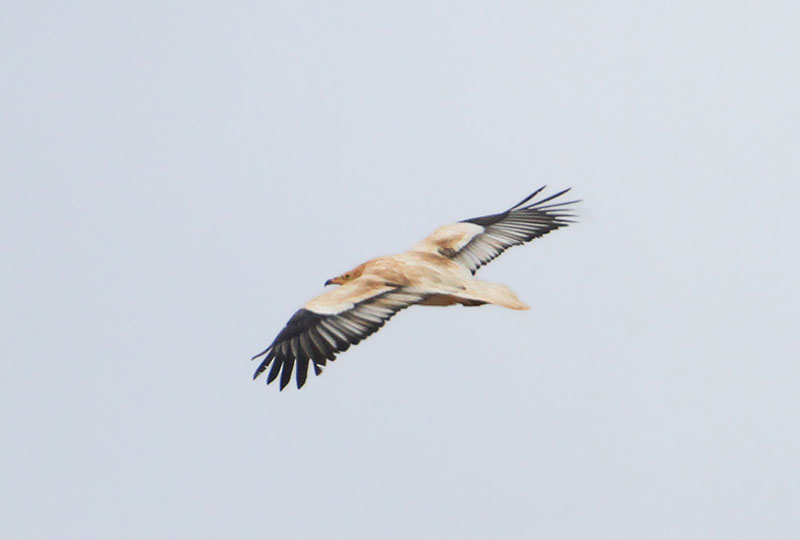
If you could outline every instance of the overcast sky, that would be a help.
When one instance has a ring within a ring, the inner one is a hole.
[[[0,520],[6,538],[551,539],[791,539],[800,538],[800,369],[798,365],[800,186],[800,10],[795,2],[157,2],[14,2],[0,20],[0,239],[2,243],[0,333]],[[582,198],[580,223],[505,254],[478,275],[511,286],[532,309],[522,313],[495,307],[409,308],[298,391],[252,381],[251,356],[264,348],[301,304],[323,291],[323,282],[371,257],[406,250],[442,224],[504,210],[544,183]]]

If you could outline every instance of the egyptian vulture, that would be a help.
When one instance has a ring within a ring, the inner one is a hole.
[[[280,376],[280,390],[287,386],[294,370],[298,389],[305,385],[310,364],[317,376],[328,361],[334,361],[337,355],[375,332],[399,311],[413,305],[446,306],[457,304],[468,306],[491,304],[517,310],[529,309],[507,286],[479,280],[473,277],[477,270],[497,257],[510,247],[525,243],[574,222],[571,205],[580,201],[552,202],[570,189],[530,203],[542,191],[542,187],[504,212],[465,220],[438,228],[428,237],[405,253],[372,259],[339,276],[328,280],[325,285],[335,284],[340,286],[311,300],[295,313],[270,345],[252,359],[263,358],[254,375],[254,379],[270,368],[266,379],[268,384]]]

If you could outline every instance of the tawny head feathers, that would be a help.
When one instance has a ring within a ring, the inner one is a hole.
[[[333,284],[342,285],[348,282],[361,276],[367,263],[362,263],[362,264],[349,271],[344,273],[341,275],[334,278],[330,279],[325,282],[325,286]]]

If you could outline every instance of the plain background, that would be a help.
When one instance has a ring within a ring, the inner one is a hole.
[[[324,538],[792,539],[800,537],[800,446],[798,248],[800,188],[800,9],[795,2],[135,2],[5,3],[0,28],[2,231],[0,520],[4,538]],[[505,209],[544,183],[582,198],[580,223],[507,253],[480,273],[481,278],[510,285],[533,309],[523,313],[494,308],[412,308],[297,391],[253,382],[250,356],[264,348],[299,306],[323,290],[322,282],[373,256],[406,250],[441,224]]]

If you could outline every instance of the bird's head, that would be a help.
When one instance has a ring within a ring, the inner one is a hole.
[[[364,266],[363,264],[341,275],[328,280],[325,282],[325,286],[333,284],[342,285],[348,282],[361,276],[364,270]]]

